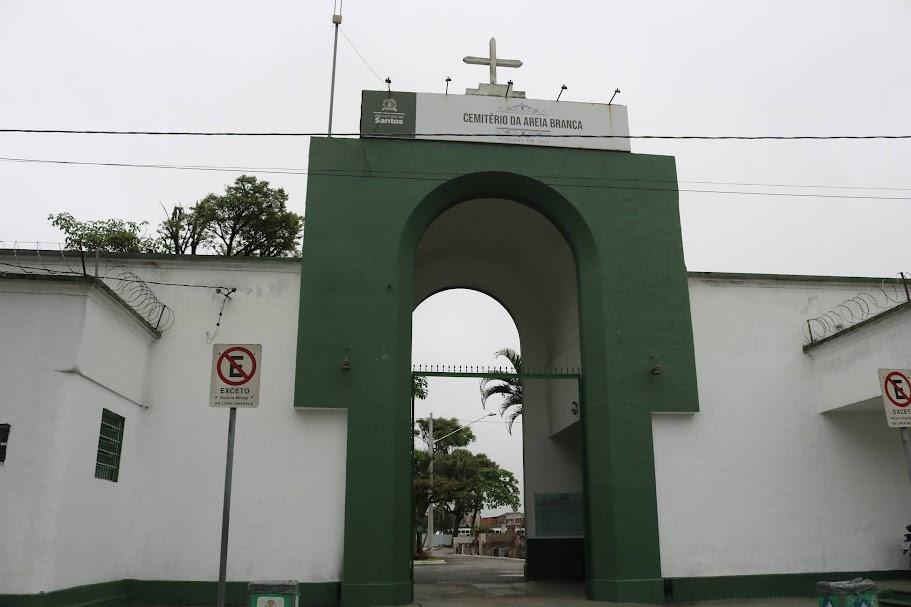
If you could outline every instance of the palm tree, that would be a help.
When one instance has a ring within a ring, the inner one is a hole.
[[[492,377],[481,379],[480,387],[482,407],[486,409],[487,400],[494,395],[502,395],[503,399],[499,406],[501,416],[505,416],[507,429],[510,434],[514,422],[523,412],[523,388],[519,377],[513,376],[511,377]],[[505,357],[513,367],[515,374],[522,374],[522,360],[521,355],[511,348],[504,348],[496,352],[495,357]]]

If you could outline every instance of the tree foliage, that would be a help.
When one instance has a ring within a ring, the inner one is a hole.
[[[428,382],[426,377],[417,375],[412,375],[412,397],[415,399],[426,399],[428,395]]]
[[[303,217],[286,209],[288,196],[282,188],[272,188],[268,181],[259,181],[256,177],[243,175],[237,178],[233,184],[226,187],[223,195],[210,194],[197,204],[197,213],[204,213],[209,222],[208,227],[215,250],[220,254],[230,256],[250,256],[269,257],[285,256],[297,253],[297,242],[303,231]]]
[[[476,439],[473,431],[469,428],[463,428],[461,422],[456,418],[448,418],[442,417],[433,419],[434,449],[436,453],[448,453],[452,448],[465,447]],[[414,436],[418,437],[429,447],[430,443],[429,426],[429,419],[425,418],[415,420]]]
[[[212,217],[209,206],[197,203],[187,209],[180,205],[175,205],[168,216],[159,226],[157,230],[162,247],[165,252],[172,254],[185,254],[196,255],[199,250],[210,244],[212,238],[209,229]]]
[[[499,405],[500,415],[506,418],[508,432],[510,433],[515,420],[523,414],[523,389],[520,377],[504,377],[502,378],[485,378],[481,380],[480,387],[482,408],[486,408],[487,400],[496,395],[503,396]],[[504,348],[496,352],[495,356],[506,358],[513,368],[516,374],[522,374],[522,359],[520,354],[510,348]]]
[[[67,248],[103,252],[160,252],[195,255],[207,251],[230,256],[249,256],[274,257],[299,255],[298,244],[303,232],[304,218],[287,209],[288,196],[282,188],[273,188],[268,181],[260,180],[253,176],[242,175],[225,188],[224,194],[209,194],[192,206],[174,205],[157,228],[157,238],[146,237],[141,234],[147,222],[131,222],[118,219],[79,221],[67,212],[49,216],[52,224],[64,232]]]
[[[134,222],[117,219],[79,221],[70,213],[64,212],[49,215],[48,218],[53,226],[64,232],[66,249],[95,252],[130,253],[156,252],[158,245],[154,239],[143,236],[142,232],[148,222]]]
[[[513,473],[500,467],[485,454],[472,452],[466,448],[476,438],[469,428],[460,429],[460,421],[454,418],[434,418],[435,449],[433,483],[429,478],[430,450],[415,449],[414,454],[414,482],[415,524],[422,528],[426,515],[426,511],[430,502],[438,506],[435,523],[439,529],[449,529],[455,534],[463,517],[470,514],[474,518],[484,508],[510,507],[517,510],[520,502],[517,480]],[[418,419],[414,433],[429,446],[429,424],[427,419]]]

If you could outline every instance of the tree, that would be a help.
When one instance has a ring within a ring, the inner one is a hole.
[[[253,176],[242,175],[226,187],[223,195],[210,194],[189,208],[175,204],[157,228],[158,238],[145,237],[141,233],[148,222],[131,222],[118,219],[78,221],[69,212],[48,216],[52,224],[65,232],[67,248],[91,251],[123,253],[156,252],[162,251],[173,254],[195,254],[207,250],[230,256],[249,256],[274,257],[299,255],[298,244],[303,232],[304,218],[286,208],[288,196],[282,188],[272,188],[268,181],[261,181]]]
[[[428,383],[426,377],[412,374],[412,397],[415,399],[426,399],[428,395]]]
[[[461,427],[462,423],[456,418],[448,418],[442,417],[433,419],[433,434],[435,439],[434,446],[435,453],[447,453],[454,448],[465,447],[475,440],[475,436],[471,428]],[[430,448],[429,423],[428,417],[415,420],[414,436],[419,438]]]
[[[208,227],[214,247],[219,254],[230,256],[251,256],[270,257],[287,256],[297,254],[298,241],[303,232],[304,218],[286,209],[288,197],[282,188],[272,188],[268,181],[261,181],[253,176],[242,175],[235,180],[234,184],[227,186],[223,195],[209,194],[197,204],[196,213],[204,213],[209,220]]]
[[[430,449],[429,419],[417,419],[413,436],[420,437],[427,446],[427,450],[414,449],[414,520],[416,529],[423,526],[428,506],[431,502],[440,507],[436,510],[435,525],[441,529],[448,529],[456,534],[463,515],[471,513],[475,518],[481,509],[505,506],[518,507],[519,501],[518,484],[514,474],[501,468],[486,455],[469,451],[466,447],[476,439],[471,429],[461,427],[461,422],[455,418],[434,418],[434,475],[432,485],[429,478]],[[421,550],[419,533],[416,542],[416,552]]]
[[[519,505],[518,483],[513,473],[500,467],[486,455],[482,453],[473,453],[463,448],[458,448],[435,461],[435,484],[437,469],[443,478],[453,482],[447,484],[448,494],[448,507],[451,513],[451,529],[455,534],[464,514],[471,514],[471,519],[475,520],[479,512],[484,508],[495,508],[507,506],[517,509]]]
[[[72,214],[64,212],[49,215],[48,218],[53,226],[64,232],[66,249],[93,252],[133,253],[154,252],[158,249],[156,240],[142,235],[143,229],[148,222],[135,222],[118,219],[95,220],[79,221]]]
[[[212,236],[209,229],[212,219],[211,206],[197,204],[187,209],[179,205],[174,206],[169,216],[159,226],[157,230],[162,247],[165,252],[173,254],[187,254],[196,255],[200,248],[210,244]]]
[[[523,412],[523,390],[520,377],[510,376],[512,377],[493,377],[481,379],[480,387],[482,407],[486,409],[487,400],[494,395],[503,395],[503,400],[499,403],[500,415],[505,417],[507,424],[507,429],[510,434],[514,422]],[[522,359],[520,354],[510,348],[504,348],[496,352],[495,357],[505,357],[514,369],[515,374],[522,374]]]

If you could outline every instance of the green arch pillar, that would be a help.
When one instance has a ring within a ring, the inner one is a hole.
[[[411,601],[411,449],[410,366],[413,256],[418,241],[427,225],[449,206],[478,197],[506,198],[531,206],[549,218],[565,236],[574,253],[578,271],[584,410],[587,580],[589,597],[603,601],[663,602],[651,426],[651,412],[696,412],[698,406],[687,278],[683,261],[674,158],[616,152],[468,143],[358,139],[313,139],[311,143],[294,406],[347,409],[348,429],[342,605],[400,605]]]

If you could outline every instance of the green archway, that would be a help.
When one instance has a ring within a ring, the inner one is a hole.
[[[587,580],[590,599],[648,602],[663,602],[651,428],[651,412],[692,412],[698,409],[687,281],[683,260],[673,158],[613,152],[422,141],[314,139],[311,143],[306,228],[303,252],[295,406],[347,409],[348,447],[342,601],[343,605],[402,604],[411,602],[410,490],[410,363],[413,259],[419,239],[432,220],[453,205],[476,198],[502,198],[528,205],[543,214],[563,233],[577,262],[584,410]]]

